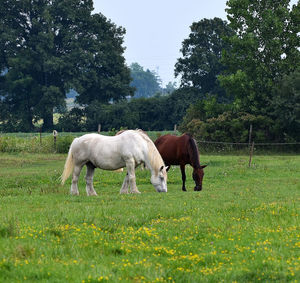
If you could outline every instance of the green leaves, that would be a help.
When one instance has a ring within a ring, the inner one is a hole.
[[[221,96],[225,94],[220,88],[217,81],[217,76],[224,70],[224,66],[220,61],[221,55],[223,49],[228,49],[229,45],[223,40],[223,36],[231,36],[232,32],[225,21],[218,18],[215,18],[210,20],[204,19],[198,22],[194,22],[191,27],[191,32],[188,39],[183,40],[181,52],[183,56],[179,59],[175,66],[175,75],[181,77],[181,87],[193,87],[200,90],[202,94],[209,93],[219,94]]]
[[[294,70],[296,66],[293,62],[299,62],[300,58],[299,45],[299,38],[295,40],[299,31],[299,3],[290,10],[288,0],[281,1],[265,0],[257,0],[253,1],[243,0],[229,0],[227,3],[228,18],[230,22],[229,26],[235,31],[236,35],[225,39],[231,44],[232,49],[225,51],[222,57],[222,61],[228,68],[227,72],[219,76],[219,80],[228,94],[232,94],[242,102],[242,109],[254,113],[265,113],[271,111],[274,89],[284,74],[288,74]]]
[[[133,89],[129,86],[130,80],[130,73],[123,56],[124,49],[122,45],[125,30],[116,26],[100,14],[91,14],[93,10],[93,0],[82,1],[78,0],[58,1],[9,1],[1,0],[0,4],[2,8],[0,23],[0,71],[6,70],[6,73],[0,76],[1,80],[0,91],[3,96],[2,102],[8,106],[16,116],[22,115],[22,120],[28,129],[33,129],[32,120],[42,118],[44,121],[44,130],[53,130],[53,108],[65,105],[64,99],[66,94],[71,87],[79,93],[78,103],[87,104],[97,101],[105,102],[122,99],[133,93]]]

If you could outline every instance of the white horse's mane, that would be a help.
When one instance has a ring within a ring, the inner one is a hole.
[[[147,142],[148,148],[148,156],[151,167],[155,170],[155,174],[158,174],[159,170],[162,165],[164,165],[164,162],[156,147],[153,142],[149,137],[144,131],[140,129],[133,130],[136,132]]]

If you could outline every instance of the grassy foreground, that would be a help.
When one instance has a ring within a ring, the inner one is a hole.
[[[205,169],[204,190],[200,192],[192,192],[191,168],[187,170],[187,193],[181,192],[181,177],[179,168],[171,167],[168,178],[168,194],[157,194],[150,182],[150,173],[137,169],[137,182],[141,195],[120,195],[119,191],[126,172],[120,173],[96,170],[94,184],[99,197],[86,197],[83,170],[79,184],[80,197],[69,196],[70,179],[65,186],[60,186],[59,179],[66,155],[18,154],[1,154],[0,160],[0,282],[35,282],[96,282],[100,281],[115,282],[231,282],[300,282],[300,235],[299,218],[300,196],[300,156],[254,156],[252,168],[248,168],[248,156],[201,156],[201,163],[210,165]]]

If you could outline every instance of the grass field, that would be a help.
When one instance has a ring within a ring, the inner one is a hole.
[[[192,192],[191,168],[187,170],[187,193],[181,192],[181,177],[179,168],[172,167],[168,176],[168,194],[158,194],[150,183],[150,175],[148,171],[137,170],[137,185],[142,193],[138,195],[120,195],[119,191],[126,172],[120,173],[96,170],[94,182],[98,197],[87,197],[85,191],[84,172],[82,172],[79,184],[80,196],[69,196],[70,179],[64,187],[58,183],[66,155],[52,154],[0,154],[0,282],[96,282],[100,281],[115,282],[294,282],[300,281],[300,235],[299,218],[300,196],[300,156],[254,156],[252,166],[248,169],[248,156],[201,155],[201,163],[206,165],[203,192]]]

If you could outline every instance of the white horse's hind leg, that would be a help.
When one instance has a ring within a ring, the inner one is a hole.
[[[82,167],[82,165],[78,166],[79,165],[75,165],[74,168],[72,177],[72,181],[70,193],[73,195],[79,195],[78,184],[78,180]]]
[[[95,190],[94,189],[93,184],[93,180],[94,172],[95,168],[93,164],[89,163],[87,163],[86,166],[87,166],[87,170],[85,178],[86,180],[86,191],[88,196],[96,196],[97,194]]]
[[[123,182],[120,192],[120,194],[128,194],[129,182],[128,174],[126,174],[126,175]]]
[[[131,189],[131,193],[140,193],[136,185],[135,168],[135,164],[134,160],[131,160],[127,162],[126,163],[129,184]]]

